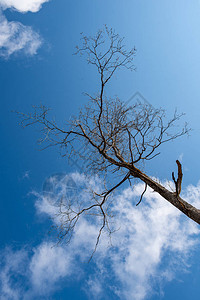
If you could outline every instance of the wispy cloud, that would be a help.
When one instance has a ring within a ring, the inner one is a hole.
[[[22,13],[31,12],[35,12],[39,11],[41,7],[44,2],[48,2],[48,0],[0,0],[0,56],[4,58],[8,58],[12,55],[16,53],[23,52],[27,55],[35,55],[42,44],[42,39],[38,33],[33,30],[30,26],[26,26],[19,22],[8,21],[4,15],[2,11],[8,8],[14,9]]]
[[[26,267],[28,263],[27,259],[28,259],[27,253],[28,252],[23,249],[17,251],[13,251],[12,249],[7,247],[4,251],[1,252],[1,257],[0,264],[1,268],[0,273],[0,289],[1,299],[3,300],[10,299],[17,300],[21,299],[20,297],[22,296],[26,288],[27,284],[26,284],[28,275]],[[23,278],[27,279],[25,281],[24,279],[24,284],[22,284],[21,279]]]
[[[39,47],[41,46],[42,42],[41,38],[38,33],[34,32],[31,27],[25,26],[19,22],[8,22],[4,15],[0,14],[0,56],[7,58],[14,53],[21,51],[28,55],[32,55],[36,54]]]
[[[2,8],[3,9],[12,8],[24,13],[29,11],[31,12],[35,12],[39,11],[43,3],[50,1],[48,0],[0,0],[0,5]]]
[[[126,188],[115,195],[113,203],[114,220],[112,227],[119,230],[112,235],[113,247],[109,247],[109,238],[104,234],[91,264],[95,269],[91,275],[84,274],[82,262],[86,262],[90,256],[94,247],[98,231],[98,221],[91,223],[88,219],[82,218],[78,224],[69,246],[61,245],[53,248],[53,242],[44,242],[36,247],[31,254],[24,250],[16,252],[9,251],[2,253],[4,264],[1,268],[0,277],[2,282],[1,289],[1,295],[5,295],[5,299],[9,299],[8,295],[12,295],[14,288],[18,293],[15,299],[33,299],[44,294],[47,290],[52,293],[58,288],[62,287],[61,282],[75,276],[81,280],[83,288],[90,298],[109,299],[109,293],[117,299],[136,300],[150,299],[151,295],[160,289],[157,287],[172,279],[181,271],[188,270],[188,262],[192,251],[198,245],[197,238],[199,234],[199,230],[195,223],[185,217],[175,208],[150,189],[148,189],[140,206],[134,207],[144,187],[140,184],[136,184],[133,188]],[[52,217],[57,211],[56,201],[52,201],[52,197],[60,197],[63,192],[66,197],[73,196],[66,186],[73,180],[78,191],[78,199],[84,200],[84,184],[92,186],[96,183],[99,190],[101,185],[98,179],[88,179],[83,175],[77,173],[66,176],[65,180],[57,177],[52,180],[53,184],[59,186],[59,192],[53,195],[48,193],[38,194],[36,203],[37,211]],[[185,198],[200,205],[200,183],[197,187],[189,186],[185,191]],[[26,266],[23,281],[28,282],[26,293],[22,291],[23,284],[12,275],[18,272]],[[16,263],[12,266],[12,258],[17,256]],[[54,219],[57,225],[60,220]],[[15,278],[15,282],[11,281]]]
[[[73,273],[73,269],[71,259],[72,259],[67,252],[67,249],[61,247],[57,247],[52,243],[44,242],[35,249],[34,248],[34,253],[31,259],[29,267],[31,276],[30,278],[32,285],[32,289],[36,292],[41,295],[46,295],[46,291],[52,292],[55,288],[55,284],[59,282],[61,279],[71,275]]]
[[[143,184],[137,184],[132,188],[127,188],[115,195],[113,203],[113,210],[115,217],[113,225],[113,229],[120,229],[112,237],[113,248],[107,248],[109,242],[107,236],[102,237],[101,243],[95,256],[96,272],[87,281],[85,290],[90,294],[93,294],[105,297],[104,291],[106,286],[108,290],[110,289],[121,299],[127,299],[142,300],[155,291],[155,287],[152,283],[160,284],[173,279],[177,272],[186,268],[186,263],[190,252],[197,243],[196,235],[199,235],[199,230],[195,223],[185,217],[175,208],[159,195],[148,188],[140,207],[135,206],[144,188]],[[95,232],[98,232],[97,224],[90,225],[85,220],[77,227],[72,244],[78,241],[78,250],[84,243],[88,242],[88,248],[95,244]],[[53,216],[58,208],[51,205],[47,195],[42,195],[36,203],[38,212]],[[200,183],[198,187],[190,186],[185,190],[184,197],[193,203],[200,206]],[[83,183],[77,173],[70,176],[76,182],[77,190],[83,192]],[[66,197],[66,181],[60,187],[60,194],[54,196],[61,198],[61,194]],[[86,186],[90,185],[84,174],[81,179],[85,181]],[[110,265],[110,270],[106,269],[106,264]],[[97,184],[98,190],[100,187],[100,183],[98,180]],[[79,198],[83,199],[84,195],[79,194]],[[58,223],[58,218],[53,220]],[[162,263],[167,259],[167,264]],[[92,235],[86,235],[89,231]],[[173,184],[168,182],[166,185]]]
[[[139,184],[133,190],[129,189],[124,190],[118,197],[115,208],[120,229],[113,239],[113,243],[117,248],[117,252],[110,256],[111,263],[116,279],[120,281],[122,285],[115,291],[121,299],[130,299],[139,300],[144,299],[152,293],[155,292],[156,284],[163,283],[169,280],[172,280],[175,275],[180,269],[184,270],[184,264],[187,260],[189,251],[192,250],[197,241],[194,236],[199,233],[197,226],[191,221],[182,216],[173,206],[169,204],[157,194],[150,189],[146,192],[142,205],[138,208],[135,207],[135,197],[139,198],[144,188],[143,184]],[[167,264],[161,263],[167,259]],[[155,285],[152,284],[154,281]]]
[[[22,177],[22,179],[29,179],[30,177],[30,171],[28,170],[29,171],[25,171]]]
[[[34,249],[33,248],[32,255],[27,249],[23,249],[15,251],[10,248],[6,248],[1,254],[0,287],[1,300],[8,299],[19,300],[24,299],[28,300],[32,299],[36,299],[36,297],[45,297],[45,299],[58,288],[62,279],[73,275],[73,274],[76,269],[71,265],[72,261],[71,262],[72,257],[70,257],[66,248],[56,247],[51,243],[44,242]]]

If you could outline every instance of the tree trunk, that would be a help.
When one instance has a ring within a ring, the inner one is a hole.
[[[200,209],[195,208],[195,207],[188,203],[179,196],[180,195],[177,196],[176,192],[171,192],[164,187],[158,183],[156,182],[138,169],[136,167],[132,166],[130,169],[131,175],[140,179],[155,191],[159,193],[160,195],[177,208],[183,213],[191,219],[195,221],[196,223],[200,224]]]

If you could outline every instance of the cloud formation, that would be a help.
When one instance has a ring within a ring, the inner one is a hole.
[[[8,8],[17,10],[22,13],[31,12],[35,12],[39,11],[43,3],[48,2],[48,0],[0,0],[0,56],[4,58],[8,58],[12,55],[16,53],[22,52],[26,54],[31,56],[36,54],[42,43],[42,39],[38,33],[33,30],[30,26],[26,26],[19,22],[8,21],[4,15],[2,11]]]
[[[117,254],[110,255],[112,268],[117,279],[121,282],[121,286],[116,290],[116,294],[122,299],[127,299],[142,300],[156,291],[156,284],[163,283],[173,279],[176,273],[182,269],[188,257],[189,251],[193,249],[197,242],[195,235],[199,234],[199,229],[193,222],[187,219],[175,208],[150,189],[147,192],[140,207],[135,208],[135,198],[139,199],[144,187],[142,184],[137,184],[133,190],[129,188],[123,191],[118,197],[115,207],[115,211],[118,217],[120,229],[113,239],[113,244],[117,245]],[[162,265],[162,261],[167,259],[167,264]]]
[[[57,248],[52,246],[52,242],[43,242],[35,248],[32,254],[24,250],[4,253],[4,264],[0,270],[0,278],[2,282],[0,292],[7,300],[15,288],[18,299],[33,299],[44,294],[47,289],[52,295],[56,288],[62,288],[61,280],[70,280],[74,275],[74,280],[81,280],[82,286],[90,299],[109,299],[110,295],[116,299],[131,300],[137,300],[150,299],[151,295],[159,291],[159,286],[174,279],[180,271],[188,270],[188,260],[198,244],[199,229],[195,223],[185,217],[175,208],[150,189],[149,188],[145,194],[142,202],[139,207],[135,206],[144,187],[142,184],[137,184],[132,188],[125,188],[116,194],[113,200],[113,212],[115,216],[111,227],[117,230],[112,237],[112,243],[113,247],[109,247],[109,238],[105,233],[102,237],[99,246],[91,264],[94,271],[88,275],[84,271],[82,262],[87,262],[95,246],[99,225],[98,219],[92,222],[87,218],[80,218],[69,246],[61,245]],[[97,178],[89,179],[84,175],[76,173],[63,177],[53,176],[49,189],[50,193],[37,194],[36,208],[38,213],[52,217],[58,210],[56,198],[77,196],[76,200],[84,201],[84,196],[89,201],[85,194],[84,185],[97,186],[97,190],[101,188],[101,183]],[[184,192],[184,198],[200,207],[200,183],[197,187],[189,186]],[[21,272],[21,268],[26,269],[24,281],[28,283],[28,292],[22,292],[23,286],[19,279],[17,288],[16,282],[12,282],[13,274]],[[75,183],[77,191],[70,192]],[[17,257],[13,266],[11,257]],[[55,218],[54,221],[57,225],[60,220]],[[20,295],[27,295],[25,298]]]
[[[55,290],[55,284],[59,285],[59,281],[73,274],[73,270],[70,264],[70,258],[66,249],[59,247],[55,248],[53,244],[51,243],[44,242],[34,249],[32,257],[27,249],[23,249],[15,251],[10,248],[6,248],[1,254],[0,289],[1,299],[4,300],[11,299],[16,300],[27,299],[35,299],[35,297],[45,297],[45,298]]]
[[[29,55],[33,55],[37,53],[38,48],[41,46],[42,42],[40,35],[33,31],[31,27],[27,26],[25,26],[19,22],[8,22],[4,15],[0,14],[0,56],[7,58],[14,53],[18,52],[23,50],[25,54]]]
[[[113,229],[118,230],[112,237],[113,248],[108,248],[108,239],[105,234],[102,238],[101,243],[95,256],[96,273],[87,279],[86,288],[87,293],[101,296],[105,298],[104,292],[106,285],[108,290],[115,286],[114,291],[115,295],[122,299],[128,299],[141,300],[146,298],[147,294],[154,292],[156,286],[152,286],[152,282],[156,282],[159,277],[159,283],[172,280],[177,272],[184,269],[184,264],[187,260],[189,252],[194,249],[197,242],[196,235],[199,235],[199,230],[195,223],[185,217],[175,208],[159,195],[150,189],[145,193],[143,201],[139,207],[135,206],[144,188],[143,184],[138,184],[131,188],[126,188],[116,195],[113,203],[113,213],[116,215]],[[52,195],[44,194],[39,196],[36,205],[38,212],[46,214],[52,218],[59,208],[51,204],[56,203],[56,199],[64,197],[70,197],[67,193],[67,182],[73,179],[79,192],[77,199],[84,199],[85,191],[83,187],[84,181],[86,186],[95,187],[95,181],[98,193],[102,185],[98,179],[88,180],[86,176],[75,173],[59,181],[53,180],[54,187],[59,186],[59,192]],[[78,226],[73,239],[71,245],[76,244],[78,249],[82,249],[83,245],[87,248],[94,246],[98,230],[97,223],[90,224],[84,220]],[[185,191],[184,197],[191,203],[200,206],[200,183],[197,187],[189,186]],[[161,263],[167,258],[168,263],[164,265]],[[111,270],[105,268],[106,263],[110,266]],[[119,288],[117,288],[117,282],[121,282]],[[57,225],[59,220],[54,219]],[[113,274],[111,279],[109,274]],[[112,283],[115,282],[116,286]]]
[[[66,249],[61,247],[54,247],[55,245],[51,243],[44,242],[36,248],[30,262],[29,268],[31,276],[31,281],[33,289],[38,293],[45,296],[47,290],[50,292],[55,289],[54,284],[58,282],[63,278],[69,276],[73,273],[73,269],[71,263],[71,261]]]
[[[3,9],[12,8],[24,13],[29,11],[32,12],[36,12],[40,10],[43,3],[50,1],[48,0],[0,0],[0,5],[2,8]]]
[[[25,277],[26,279],[27,273],[25,266],[27,265],[27,252],[23,249],[22,249],[18,251],[12,251],[12,249],[7,247],[4,251],[1,252],[0,261],[1,270],[0,273],[0,289],[1,299],[4,300],[11,299],[15,300],[19,300],[25,289],[27,280],[24,281],[24,285],[21,284],[20,279]]]

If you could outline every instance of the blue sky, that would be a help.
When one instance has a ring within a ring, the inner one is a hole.
[[[157,177],[167,186],[171,177],[171,172],[176,170],[176,158],[181,159],[183,167],[183,197],[200,208],[200,177],[199,170],[200,124],[199,120],[200,102],[200,1],[176,0],[172,2],[154,0],[96,1],[42,0],[0,0],[0,87],[1,99],[0,122],[1,139],[0,150],[1,203],[0,218],[1,241],[0,260],[0,299],[107,299],[138,300],[199,299],[200,286],[199,227],[176,210],[157,195],[148,190],[141,205],[136,208],[135,204],[143,188],[138,182],[132,190],[126,186],[117,192],[114,209],[118,217],[115,227],[120,228],[113,236],[114,248],[110,248],[107,236],[103,236],[96,254],[90,264],[86,263],[96,241],[97,223],[91,224],[84,219],[80,221],[71,244],[54,247],[56,240],[49,232],[50,226],[59,220],[50,221],[49,217],[53,217],[57,209],[42,191],[49,178],[54,179],[53,203],[64,193],[70,180],[77,186],[76,197],[81,199],[88,196],[78,190],[79,185],[100,188],[102,183],[98,178],[87,179],[79,168],[60,156],[58,149],[52,148],[41,152],[36,142],[39,137],[39,128],[31,128],[22,129],[19,125],[19,120],[13,111],[30,112],[32,105],[45,104],[52,109],[51,114],[61,124],[77,113],[87,100],[83,92],[95,93],[98,89],[98,77],[95,69],[88,65],[81,57],[72,55],[79,41],[81,31],[88,35],[93,35],[106,24],[124,37],[127,47],[136,47],[135,72],[121,71],[113,78],[107,92],[111,95],[118,95],[124,102],[138,91],[155,107],[163,107],[169,116],[176,110],[186,113],[184,118],[192,129],[190,137],[185,137],[164,146],[161,155],[145,166],[147,174]]]

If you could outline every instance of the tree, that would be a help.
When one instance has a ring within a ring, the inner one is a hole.
[[[124,46],[122,38],[111,29],[105,28],[92,37],[81,36],[82,46],[77,48],[76,54],[86,55],[88,63],[94,65],[99,73],[100,81],[100,92],[95,96],[87,94],[89,102],[80,112],[78,117],[74,117],[63,129],[55,122],[48,118],[48,108],[43,106],[35,108],[33,113],[27,114],[21,113],[22,121],[22,126],[28,126],[36,123],[41,125],[43,136],[39,143],[47,143],[44,148],[51,146],[60,146],[64,152],[64,156],[70,157],[74,156],[80,160],[87,161],[85,168],[86,173],[94,173],[104,178],[105,190],[99,193],[92,191],[93,202],[85,206],[81,204],[74,207],[73,204],[61,201],[60,210],[61,224],[59,228],[59,240],[66,238],[70,241],[74,228],[82,214],[90,214],[103,218],[97,238],[95,252],[102,232],[106,228],[111,234],[108,219],[112,214],[109,204],[109,196],[120,186],[127,181],[131,184],[134,179],[141,180],[145,185],[144,190],[137,205],[141,202],[144,194],[148,186],[186,215],[191,219],[200,224],[200,210],[188,203],[180,197],[182,177],[182,165],[177,159],[178,173],[177,181],[173,172],[172,177],[175,184],[175,191],[171,191],[143,172],[142,165],[160,154],[157,149],[163,144],[189,133],[187,124],[179,131],[175,133],[174,126],[184,114],[178,114],[176,110],[171,120],[167,120],[163,109],[155,109],[149,104],[138,102],[131,106],[126,106],[117,97],[113,98],[106,97],[105,92],[106,87],[116,71],[121,68],[134,69],[133,60],[136,52],[135,48],[127,51]],[[77,150],[80,144],[84,150],[80,154]],[[108,178],[111,178],[113,185],[110,185]],[[122,177],[117,181],[118,176]]]

